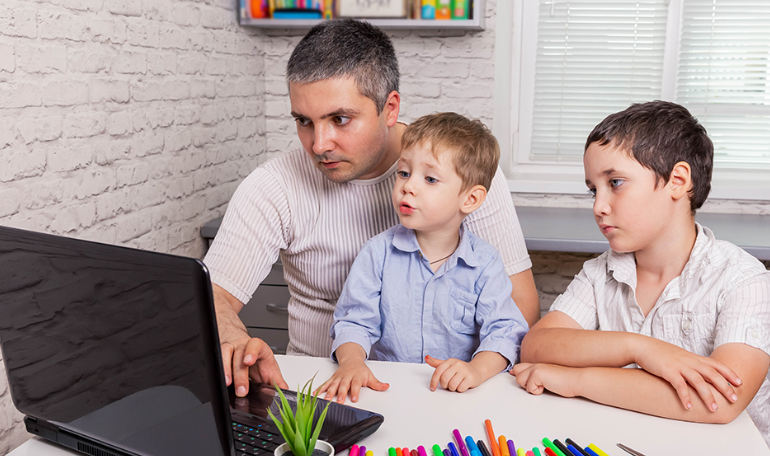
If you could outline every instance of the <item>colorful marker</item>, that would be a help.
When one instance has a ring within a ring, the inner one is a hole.
[[[480,454],[480,451],[477,445],[471,436],[466,436],[465,441],[466,445],[468,449],[472,456],[474,450]]]
[[[534,453],[531,451],[527,451],[526,454],[526,456],[534,456]]]
[[[405,448],[402,448],[402,456],[411,456],[411,453],[407,447],[403,447]]]
[[[507,442],[507,446],[509,450],[510,456],[516,456],[517,453],[516,450],[514,443],[512,440],[508,440]]]
[[[573,446],[580,452],[582,456],[589,456],[588,453],[583,450],[583,447],[570,438],[568,438],[564,440],[568,445],[572,445]]]
[[[454,429],[453,434],[457,443],[457,446],[462,456],[470,456],[469,452],[465,445],[460,433],[458,429]]]
[[[448,447],[450,451],[452,456],[460,456],[459,452],[457,448],[453,442],[449,442],[448,445]]]
[[[391,456],[397,456],[396,453],[396,449],[392,447],[391,446],[388,450],[388,455]]]
[[[365,456],[373,456],[373,451],[371,450],[367,450],[367,453],[366,451]]]
[[[490,447],[492,456],[500,456],[500,449],[497,445],[497,441],[494,434],[491,422],[488,418],[485,422],[485,426],[487,433],[488,438],[490,442]]]
[[[411,456],[420,456],[418,450],[414,449],[412,449],[411,452]]]
[[[540,452],[539,448],[535,447],[533,447],[532,451],[534,455],[535,456],[542,456]]]
[[[470,452],[471,456],[482,456],[482,455],[478,450],[474,449],[473,448]]]
[[[590,455],[588,456],[599,456],[598,454],[593,451],[590,447],[585,447],[584,450],[585,451]]]
[[[442,450],[438,444],[434,444],[432,447],[432,449],[434,456],[443,456]]]
[[[483,456],[492,456],[489,450],[483,440],[477,440],[477,445],[482,455]]]
[[[587,447],[589,448],[595,452],[598,456],[608,456],[607,453],[606,453],[598,447],[592,443]]]
[[[448,449],[443,449],[443,456],[452,456],[452,454],[450,450]]]
[[[526,456],[526,452],[523,448],[519,448],[517,451],[517,456]]]
[[[572,455],[577,456],[583,456],[582,452],[575,447],[575,446],[570,444],[570,445],[567,446],[567,448],[571,453]]]
[[[553,442],[554,446],[555,446],[566,456],[572,456],[566,445],[565,445],[558,439],[554,439]]]
[[[553,452],[557,456],[568,456],[564,454],[551,442],[551,440],[546,437],[542,438],[542,443]]]
[[[425,446],[420,445],[417,449],[418,452],[418,456],[427,456],[427,453],[424,447]]]
[[[355,445],[352,445],[349,452],[349,456],[358,456],[359,452],[359,447],[357,444],[353,444]]]
[[[366,447],[364,446],[360,446],[358,450],[358,456],[365,456],[366,454]]]
[[[499,436],[498,437],[498,445],[500,450],[501,456],[511,456],[507,445],[505,436],[501,435]],[[539,456],[541,455],[536,455]]]
[[[558,456],[548,447],[546,447],[545,450],[545,454],[548,456]]]

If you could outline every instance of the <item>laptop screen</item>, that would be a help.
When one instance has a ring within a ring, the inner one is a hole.
[[[91,437],[106,445],[138,454],[167,455],[231,455],[225,391],[215,344],[210,286],[204,265],[196,260],[0,227],[0,338],[14,404],[22,413],[58,425],[75,435]]]

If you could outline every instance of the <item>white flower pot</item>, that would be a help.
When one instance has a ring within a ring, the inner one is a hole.
[[[333,446],[327,442],[322,440],[317,440],[314,449],[318,449],[323,451],[329,454],[329,456],[335,456],[335,450]],[[274,456],[284,456],[284,454],[289,452],[290,450],[288,443],[283,443],[274,450]]]

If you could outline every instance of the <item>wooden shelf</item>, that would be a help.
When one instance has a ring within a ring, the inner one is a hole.
[[[472,7],[472,19],[464,20],[431,20],[409,19],[389,19],[361,18],[374,25],[386,30],[458,30],[481,31],[485,29],[485,0],[474,0]],[[254,19],[239,17],[239,25],[267,29],[306,30],[321,22],[321,19]]]

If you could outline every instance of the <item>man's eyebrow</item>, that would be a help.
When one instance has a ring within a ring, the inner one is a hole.
[[[354,116],[360,113],[357,109],[344,108],[340,108],[336,110],[321,116],[321,119],[325,119],[330,117],[341,116]],[[296,118],[307,118],[303,115],[294,111],[291,111],[291,115]]]
[[[613,168],[609,168],[609,169],[603,171],[602,174],[603,175],[608,176],[617,173],[617,170]]]

